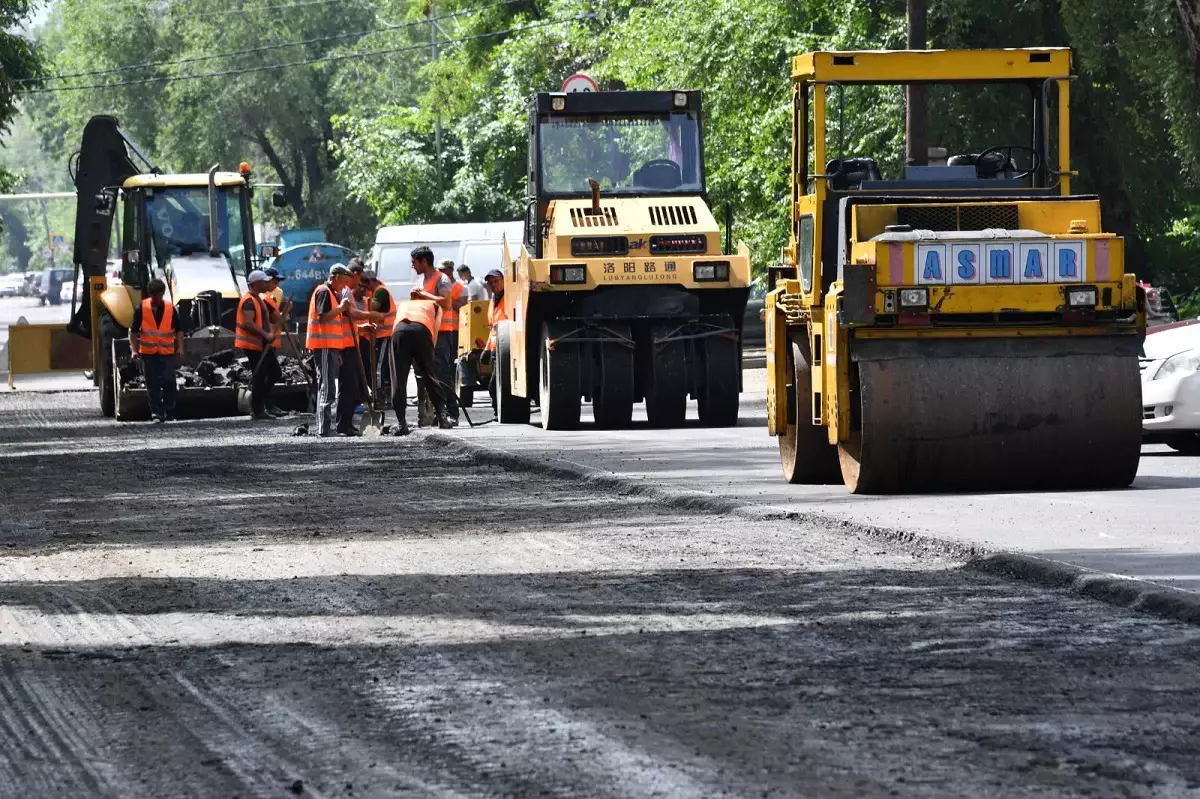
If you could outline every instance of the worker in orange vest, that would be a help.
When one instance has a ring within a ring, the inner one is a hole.
[[[399,424],[396,435],[407,435],[410,431],[406,417],[407,385],[410,368],[414,367],[423,379],[429,396],[433,404],[438,426],[445,430],[453,426],[446,413],[447,391],[436,377],[435,346],[441,335],[440,327],[444,309],[438,301],[422,298],[414,298],[398,304],[392,336],[392,358],[395,365],[393,392],[393,405]]]
[[[423,376],[427,382],[433,377],[442,383],[442,393],[447,403],[446,411],[452,425],[457,425],[459,413],[456,394],[449,387],[453,385],[454,365],[457,354],[457,317],[452,306],[453,278],[436,268],[432,251],[427,247],[418,247],[411,252],[412,267],[419,277],[410,294],[410,299],[436,302],[441,309],[439,328],[435,346],[434,361],[437,368],[432,376]]]
[[[142,362],[152,419],[155,424],[173,420],[177,389],[175,373],[176,357],[184,357],[183,337],[175,307],[164,299],[166,286],[163,280],[156,278],[149,281],[147,291],[149,296],[136,306],[130,328],[131,357]]]
[[[378,371],[378,383],[381,396],[391,396],[391,376],[396,372],[392,356],[391,339],[395,324],[398,307],[396,300],[389,289],[372,270],[366,270],[363,276],[367,310],[382,314],[382,321],[374,327],[376,347],[375,355]]]
[[[492,362],[492,371],[489,383],[489,391],[495,404],[496,378],[498,365],[495,361],[495,355],[497,344],[497,323],[510,318],[505,301],[505,283],[503,270],[493,269],[486,274],[484,280],[491,295],[491,301],[489,307],[489,318],[490,332],[483,356],[485,360]]]
[[[267,291],[269,279],[265,272],[255,269],[247,277],[248,288],[239,301],[236,313],[235,336],[234,347],[247,356],[253,375],[251,386],[251,417],[256,420],[274,420],[276,416],[267,412],[266,408],[279,368],[273,344],[277,338],[278,312],[273,310],[261,297]]]
[[[259,297],[273,312],[273,317],[276,321],[272,329],[276,336],[271,346],[274,351],[274,359],[263,368],[273,370],[268,382],[272,387],[283,379],[282,369],[279,361],[284,335],[284,328],[288,321],[292,308],[292,303],[284,294],[280,284],[286,279],[275,267],[262,270],[268,277],[267,288]],[[265,407],[268,413],[277,417],[289,415],[272,402]]]
[[[352,274],[345,265],[338,263],[330,268],[328,281],[317,286],[310,299],[306,345],[315,355],[317,374],[316,422],[318,435],[326,437],[338,434],[355,437],[359,433],[353,424],[359,380],[356,360],[358,356],[354,324],[361,321],[383,322],[383,315],[355,307],[351,288]]]

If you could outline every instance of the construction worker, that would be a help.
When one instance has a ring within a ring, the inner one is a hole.
[[[153,423],[173,422],[177,388],[175,375],[176,357],[184,357],[183,337],[175,307],[163,298],[167,288],[163,280],[154,278],[148,282],[147,291],[149,296],[136,306],[130,328],[131,357],[142,362]]]
[[[366,309],[382,314],[384,319],[375,327],[375,355],[379,373],[379,387],[382,396],[390,396],[391,376],[395,371],[392,355],[391,338],[395,323],[398,306],[394,297],[387,287],[372,270],[365,270],[363,278],[368,301]]]
[[[415,367],[419,376],[423,378],[426,391],[433,404],[435,417],[439,427],[445,430],[454,426],[446,415],[446,398],[449,393],[437,378],[434,356],[436,343],[442,334],[439,328],[444,310],[441,301],[415,297],[398,304],[392,336],[392,357],[395,367],[393,389],[393,407],[399,423],[396,435],[407,435],[410,431],[406,418],[407,385],[410,368]]]
[[[282,369],[279,362],[284,336],[284,331],[292,310],[292,302],[286,298],[280,284],[286,279],[276,268],[268,268],[262,271],[268,276],[267,290],[260,297],[272,311],[276,322],[273,328],[275,336],[272,346],[275,358],[263,368],[272,370],[268,383],[273,386],[283,379]],[[286,416],[286,412],[269,400],[266,409],[267,413],[277,417]]]
[[[489,390],[494,406],[496,399],[496,378],[498,366],[495,362],[495,355],[497,344],[497,326],[499,322],[511,318],[508,314],[504,294],[505,286],[504,273],[499,269],[493,269],[488,272],[484,279],[492,298],[489,307],[489,318],[490,334],[482,356],[484,360],[492,362],[492,370],[489,385]]]
[[[327,437],[337,434],[352,436],[359,435],[352,420],[357,402],[355,387],[358,382],[357,366],[351,358],[358,358],[353,324],[357,321],[382,321],[382,315],[367,313],[354,307],[350,286],[352,281],[351,272],[344,264],[336,263],[330,269],[328,280],[315,288],[309,304],[306,347],[315,353],[317,376],[316,422],[318,436]]]
[[[446,405],[446,413],[452,425],[458,425],[459,410],[455,393],[447,388],[453,385],[455,364],[457,353],[457,334],[458,320],[452,304],[454,280],[445,273],[445,265],[442,272],[434,267],[432,250],[423,246],[413,250],[411,254],[412,267],[420,277],[410,292],[410,299],[430,301],[438,304],[441,310],[439,330],[435,340],[434,362],[436,366],[434,375],[442,384]],[[450,264],[449,269],[452,273],[453,262],[444,262]],[[397,357],[396,362],[398,367],[401,360]],[[430,377],[423,375],[427,382]]]
[[[463,264],[458,267],[457,272],[460,284],[464,287],[467,302],[488,299],[488,293],[486,288],[482,281],[473,277],[471,270],[467,265]]]
[[[234,347],[247,356],[253,374],[251,385],[251,417],[256,420],[272,420],[277,417],[267,412],[266,407],[276,374],[279,370],[273,344],[277,337],[278,314],[261,298],[268,286],[269,279],[265,272],[255,269],[247,277],[248,290],[242,295],[237,308]]]

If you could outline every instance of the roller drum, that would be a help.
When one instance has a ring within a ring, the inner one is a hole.
[[[1037,339],[858,341],[853,348],[857,381],[851,394],[852,436],[838,448],[844,481],[854,493],[983,490],[1042,490],[1126,487],[1136,477],[1141,445],[1141,398],[1137,354],[1140,344],[1136,337]]]

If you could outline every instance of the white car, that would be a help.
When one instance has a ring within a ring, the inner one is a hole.
[[[60,299],[62,303],[69,304],[72,300],[75,284],[74,282],[64,282],[61,287],[60,292]]]
[[[1177,450],[1189,454],[1200,454],[1200,319],[1151,329],[1145,339],[1141,361],[1143,406],[1143,431],[1149,439],[1160,441]]]

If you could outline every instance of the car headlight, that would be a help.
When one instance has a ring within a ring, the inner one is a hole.
[[[1165,360],[1154,375],[1154,380],[1170,377],[1181,376],[1200,371],[1200,350],[1192,350],[1176,354]]]

